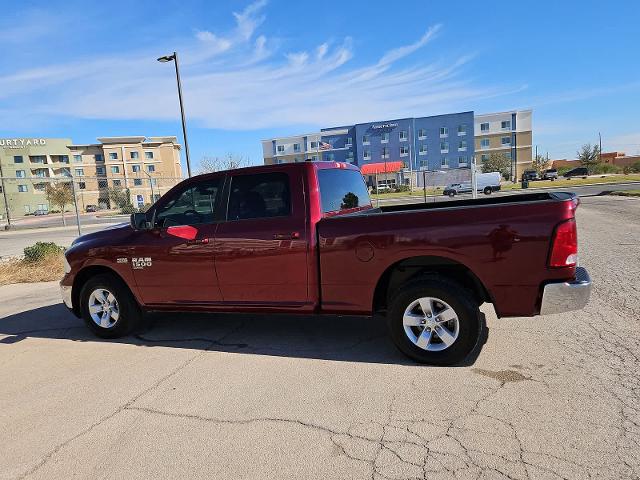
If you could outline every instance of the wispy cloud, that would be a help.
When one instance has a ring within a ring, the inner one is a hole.
[[[521,87],[476,85],[464,74],[472,58],[466,55],[442,61],[437,55],[415,54],[423,50],[444,31],[441,25],[431,26],[414,43],[389,49],[367,65],[351,65],[355,54],[352,39],[348,37],[339,42],[329,41],[302,49],[284,50],[280,41],[258,31],[266,19],[266,0],[258,0],[235,14],[235,27],[227,32],[199,30],[176,46],[181,59],[184,96],[189,119],[204,127],[228,129],[252,129],[283,126],[341,124],[379,118],[388,118],[469,109],[475,100],[511,93]],[[52,118],[62,115],[80,118],[168,120],[176,118],[175,80],[167,68],[154,60],[162,51],[140,51],[69,63],[52,64],[42,68],[20,71],[0,78],[0,100],[11,97],[15,104],[15,113],[10,106],[2,111],[7,118],[26,108],[33,114]]]

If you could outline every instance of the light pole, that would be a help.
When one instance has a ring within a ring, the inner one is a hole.
[[[183,134],[184,139],[186,160],[188,175],[188,177],[191,177],[191,170],[189,150],[187,138],[185,114],[184,111],[182,95],[181,83],[179,71],[178,58],[177,53],[173,51],[173,54],[160,57],[157,60],[162,63],[174,61],[177,83],[178,93],[181,115]]]

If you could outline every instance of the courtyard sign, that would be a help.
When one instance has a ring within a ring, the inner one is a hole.
[[[31,146],[42,146],[46,145],[46,139],[42,138],[16,138],[12,139],[0,139],[0,147],[4,147],[13,149],[17,149],[26,147]]]

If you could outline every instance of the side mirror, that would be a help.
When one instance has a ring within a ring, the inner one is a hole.
[[[134,230],[150,230],[153,224],[148,219],[146,213],[133,213],[130,218],[130,222],[131,226]]]

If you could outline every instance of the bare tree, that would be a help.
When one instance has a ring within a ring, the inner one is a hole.
[[[550,167],[550,162],[547,157],[540,154],[537,154],[533,160],[532,165],[535,170],[540,174],[541,174]]]
[[[198,171],[199,174],[210,173],[220,171],[246,167],[250,165],[250,162],[249,158],[242,155],[231,153],[229,153],[221,157],[215,156],[203,156],[200,161],[200,165]]]
[[[65,206],[73,202],[74,198],[73,199],[72,187],[70,183],[66,182],[64,183],[54,184],[50,183],[46,185],[45,190],[46,195],[49,202],[52,205],[60,207],[63,225],[66,226],[65,211]]]

